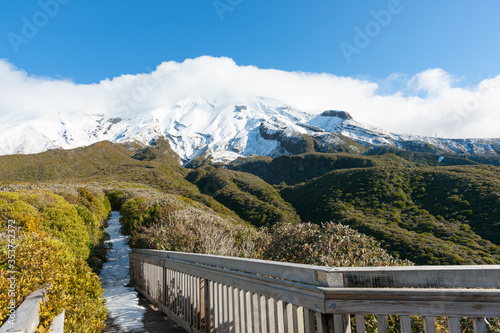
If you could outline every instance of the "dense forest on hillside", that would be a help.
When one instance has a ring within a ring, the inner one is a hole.
[[[380,240],[383,246],[396,254],[420,264],[491,264],[500,262],[499,240],[500,220],[500,196],[498,191],[500,187],[498,170],[490,167],[477,167],[473,169],[462,167],[444,167],[437,170],[428,168],[412,168],[408,169],[376,167],[368,169],[354,169],[334,171],[307,183],[285,188],[281,191],[283,198],[294,205],[302,219],[318,223],[325,220],[333,220],[353,227]]]
[[[346,154],[308,154],[293,156],[282,156],[277,158],[255,157],[233,162],[228,167],[235,170],[250,172],[275,185],[284,200],[292,205],[302,220],[316,223],[335,221],[352,227],[368,235],[374,236],[391,253],[419,264],[491,264],[500,262],[500,168],[490,165],[482,165],[467,159],[451,158],[437,167],[438,156],[427,153],[380,153],[369,156]]]
[[[105,220],[112,209],[121,211],[123,232],[129,235],[131,246],[136,247],[237,256],[332,266],[370,266],[428,264],[500,264],[500,167],[460,158],[439,164],[435,155],[425,153],[373,152],[369,156],[345,153],[315,153],[272,158],[256,156],[235,161],[227,165],[210,164],[200,160],[194,169],[183,168],[166,140],[159,139],[150,147],[101,142],[88,147],[65,151],[56,150],[38,154],[0,157],[0,249],[0,289],[6,289],[6,236],[8,220],[17,220],[21,229],[18,236],[20,259],[27,264],[21,268],[24,283],[18,301],[44,284],[54,285],[53,295],[66,294],[59,302],[48,303],[42,310],[44,324],[70,301],[77,305],[88,302],[81,312],[67,310],[75,328],[86,323],[89,333],[104,323],[105,309],[101,301],[102,291],[96,275],[105,257]],[[59,260],[51,260],[50,253],[56,253]],[[7,315],[1,312],[0,321]],[[55,272],[49,281],[45,278]]]

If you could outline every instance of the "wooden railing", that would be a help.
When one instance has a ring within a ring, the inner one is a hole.
[[[39,312],[40,305],[44,300],[44,295],[47,290],[43,287],[28,296],[15,311],[0,328],[0,333],[34,333],[37,329],[40,321]],[[65,310],[57,316],[53,318],[49,331],[55,333],[64,333],[64,328]]]
[[[494,332],[489,326],[494,322],[491,318],[500,318],[500,266],[434,266],[355,268],[333,268],[238,258],[162,251],[136,249],[130,254],[131,284],[141,293],[190,332],[281,333],[339,333],[350,332],[354,324],[357,332],[363,333],[374,326],[379,332],[396,331],[408,333],[420,322],[426,333],[436,332],[436,324],[443,325],[451,333],[461,332],[469,322],[476,333]]]

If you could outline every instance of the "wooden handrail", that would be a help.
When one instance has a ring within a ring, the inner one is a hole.
[[[13,314],[14,316],[12,320],[7,320],[0,328],[0,333],[31,333],[35,332],[39,324],[39,311],[40,305],[44,300],[44,295],[46,291],[46,287],[42,287],[28,296],[15,311]],[[61,314],[54,318],[50,327],[49,331],[56,333],[62,333],[64,330],[64,326],[65,310]]]
[[[359,287],[382,288],[500,288],[500,265],[466,265],[462,266],[399,266],[377,267],[362,267],[332,268],[328,270],[327,277],[322,278],[326,285],[332,287]]]
[[[45,291],[45,288],[41,288],[34,292],[27,297],[18,307],[13,314],[14,316],[12,320],[7,320],[4,324],[0,329],[0,333],[13,332],[25,332],[27,333],[34,332],[38,326],[39,322],[39,310],[40,304],[43,300]]]
[[[131,284],[148,299],[157,303],[161,309],[191,332],[213,332],[258,333],[277,332],[301,333],[350,332],[352,323],[356,323],[356,331],[364,333],[366,315],[376,315],[379,332],[386,332],[388,315],[400,317],[402,332],[409,333],[411,328],[411,316],[423,316],[423,324],[427,333],[435,332],[434,317],[441,316],[448,317],[449,332],[458,332],[460,324],[459,317],[472,317],[476,333],[485,333],[487,321],[483,318],[500,318],[500,266],[434,266],[347,268],[333,268],[249,259],[151,250],[135,250],[130,254]],[[471,288],[494,288],[490,289],[475,289]]]
[[[333,268],[320,266],[233,257],[144,249],[133,249],[134,253],[138,253],[211,266],[222,267],[226,269],[270,276],[287,280],[328,287],[336,287],[407,288],[405,287],[422,288],[500,288],[500,265],[475,265],[453,266],[398,266],[376,267],[349,267]]]
[[[396,315],[443,316],[466,317],[482,317],[491,318],[500,317],[500,290],[482,289],[435,289],[413,288],[389,288],[385,289],[371,288],[322,288],[325,298],[327,313],[373,314]]]
[[[51,325],[49,329],[49,332],[54,333],[64,333],[64,326],[65,314],[65,310],[63,310],[59,315],[53,318]]]
[[[134,253],[157,256],[159,257],[200,264],[209,266],[222,267],[229,270],[233,270],[256,274],[272,276],[278,278],[315,285],[319,285],[318,277],[318,272],[328,272],[329,268],[319,266],[300,264],[295,264],[283,262],[276,262],[263,260],[224,256],[199,254],[168,251],[141,249],[133,249]]]

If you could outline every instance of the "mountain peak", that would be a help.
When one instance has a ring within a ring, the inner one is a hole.
[[[320,116],[327,117],[335,117],[346,120],[353,120],[352,116],[347,112],[346,111],[332,110],[328,110],[321,113]]]

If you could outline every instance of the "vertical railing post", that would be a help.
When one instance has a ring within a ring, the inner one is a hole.
[[[168,294],[167,275],[167,268],[165,267],[163,267],[162,283],[163,287],[162,296],[162,305],[167,306],[168,300]]]
[[[129,283],[132,287],[134,284],[134,261],[129,255]]]
[[[329,314],[325,316],[327,317],[326,318],[327,330],[329,333],[343,333],[341,332],[337,332],[335,329],[335,321],[334,319],[336,315]]]
[[[487,327],[485,318],[473,318],[473,321],[474,333],[486,333],[487,331]]]
[[[326,314],[322,314],[324,313],[317,312],[316,314],[317,332],[320,333],[333,333],[333,326],[332,324],[329,328],[328,317],[330,317]]]
[[[204,278],[200,278],[200,310],[201,326],[201,330],[207,333],[211,333],[211,325],[210,300],[209,285],[209,281]]]
[[[350,316],[349,314],[334,314],[334,329],[335,333],[351,333],[351,329]]]

